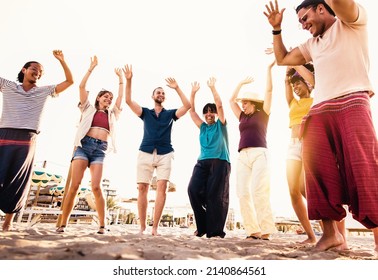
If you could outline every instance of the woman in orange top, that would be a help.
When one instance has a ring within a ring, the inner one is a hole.
[[[286,171],[291,200],[293,208],[308,238],[301,243],[316,243],[316,238],[307,214],[307,208],[304,199],[306,196],[305,191],[304,174],[302,158],[302,142],[299,137],[299,132],[302,119],[309,111],[313,101],[313,97],[310,97],[311,91],[314,84],[314,78],[313,74],[314,68],[310,63],[303,66],[288,67],[286,74],[285,83],[286,99],[290,110],[289,115],[290,119],[291,137],[287,155],[287,164]],[[295,93],[298,98],[293,97]]]

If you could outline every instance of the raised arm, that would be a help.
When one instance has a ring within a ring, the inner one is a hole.
[[[266,88],[264,100],[263,109],[265,112],[265,113],[269,115],[271,111],[272,95],[273,88],[272,79],[272,69],[273,67],[276,63],[275,59],[273,62],[268,65],[267,71],[267,75]]]
[[[64,59],[64,56],[62,51],[60,50],[54,50],[53,53],[54,57],[59,61],[64,71],[65,76],[66,80],[58,84],[55,89],[55,92],[58,94],[63,91],[65,90],[74,83],[72,74]]]
[[[351,23],[356,21],[358,17],[359,13],[359,11],[358,6],[354,0],[325,0],[325,1],[331,8],[335,13],[338,18],[342,21]]]
[[[279,10],[278,4],[278,0],[274,0],[274,5],[272,1],[269,2],[269,5],[265,5],[266,9],[264,13],[272,27],[273,31],[277,32],[278,34],[273,35],[273,47],[277,65],[302,65],[306,63],[304,56],[302,54],[298,48],[295,48],[289,51],[286,48],[283,42],[281,34],[281,26],[285,9]]]
[[[183,106],[177,109],[176,113],[176,117],[179,118],[186,114],[191,107],[191,105],[189,101],[182,91],[178,85],[178,84],[174,78],[172,78],[170,77],[164,80],[167,82],[167,86],[173,89],[175,89],[179,96],[182,102]]]
[[[119,80],[119,84],[118,95],[116,100],[115,105],[118,109],[121,109],[123,96],[124,96],[124,87],[123,76],[122,69],[120,68],[115,68],[114,71],[116,75],[117,75]]]
[[[89,68],[85,74],[79,86],[80,94],[80,104],[84,104],[88,98],[88,92],[86,89],[86,84],[88,80],[89,77],[94,69],[98,64],[97,56],[93,56],[95,57],[91,58],[91,62]]]
[[[217,109],[217,113],[218,117],[222,124],[225,124],[225,118],[224,111],[221,99],[215,87],[216,78],[212,77],[207,81],[207,84],[209,87],[213,95],[215,106],[216,104]]]
[[[193,121],[198,128],[202,125],[203,121],[199,116],[196,111],[195,108],[195,96],[198,91],[200,87],[200,85],[198,82],[194,82],[190,85],[192,85],[192,89],[190,99],[191,108],[190,111],[190,115]]]
[[[125,65],[124,70],[123,68],[124,75],[126,79],[126,95],[125,99],[126,103],[130,108],[137,116],[141,116],[142,112],[142,109],[140,105],[134,101],[132,99],[132,80],[133,74],[132,69],[132,65]]]
[[[289,66],[286,68],[285,81],[285,92],[287,104],[290,106],[291,101],[294,99],[293,88],[290,82],[289,71],[293,68]]]
[[[315,78],[313,73],[303,65],[296,65],[298,66],[293,66],[293,67],[299,74],[302,78],[313,86],[311,87],[315,87]]]
[[[240,115],[242,111],[239,105],[236,101],[236,97],[237,98],[241,88],[242,88],[243,85],[248,84],[253,82],[255,80],[251,77],[248,77],[246,78],[240,82],[239,83],[235,89],[229,101],[231,109],[238,120],[239,120],[240,116]]]

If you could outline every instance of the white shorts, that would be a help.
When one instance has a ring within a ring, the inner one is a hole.
[[[149,184],[153,176],[154,171],[156,168],[156,176],[157,180],[165,180],[169,181],[171,172],[172,161],[174,158],[174,152],[170,152],[170,153],[162,155],[158,155],[155,148],[152,154],[141,151],[139,151],[137,162],[137,183],[142,183]]]
[[[288,146],[287,155],[287,160],[293,160],[302,161],[302,140],[301,140],[297,138],[291,138]]]

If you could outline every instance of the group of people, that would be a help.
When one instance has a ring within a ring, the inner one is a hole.
[[[367,43],[366,10],[353,0],[304,0],[296,9],[300,24],[313,35],[311,39],[288,51],[283,42],[281,26],[285,9],[279,9],[277,0],[266,5],[265,16],[272,27],[274,60],[268,67],[265,95],[262,100],[256,93],[240,92],[243,86],[254,81],[250,76],[239,82],[229,100],[232,111],[239,122],[240,135],[236,171],[236,190],[247,239],[269,240],[276,230],[270,202],[269,161],[267,134],[273,91],[271,71],[274,64],[287,66],[285,81],[286,100],[290,110],[289,121],[291,136],[287,159],[287,179],[293,208],[308,237],[304,243],[316,243],[316,249],[348,248],[345,230],[346,205],[355,219],[374,232],[375,251],[378,251],[378,146],[368,99],[374,94],[368,75],[369,63]],[[71,165],[72,176],[68,192],[63,202],[61,219],[56,232],[65,231],[78,189],[87,166],[91,173],[91,185],[95,198],[99,221],[99,234],[106,233],[105,202],[100,185],[104,159],[109,150],[116,151],[115,134],[115,123],[121,111],[123,96],[127,105],[143,122],[144,132],[137,159],[138,212],[141,234],[147,229],[147,195],[152,177],[156,172],[157,184],[155,205],[151,235],[158,235],[158,227],[166,200],[167,185],[170,177],[174,152],[171,141],[172,124],[189,112],[194,124],[199,128],[200,153],[188,185],[188,194],[195,218],[197,228],[194,235],[224,238],[229,204],[229,182],[231,167],[226,118],[222,101],[215,85],[217,80],[212,76],[206,81],[215,102],[204,105],[201,117],[196,110],[195,100],[201,84],[193,82],[189,101],[173,77],[166,78],[167,86],[176,91],[183,105],[177,109],[164,109],[165,91],[161,86],[152,91],[153,109],[142,107],[132,98],[132,65],[127,65],[122,69],[116,68],[115,73],[119,81],[118,95],[112,107],[113,94],[105,89],[99,92],[93,106],[88,99],[87,82],[98,63],[95,55],[79,86],[81,118],[75,139],[75,145]],[[3,109],[0,121],[0,208],[6,215],[2,228],[4,232],[11,228],[14,215],[24,206],[29,189],[37,136],[42,112],[48,96],[56,96],[73,84],[73,78],[61,51],[53,51],[62,66],[67,80],[57,85],[38,87],[37,82],[43,74],[43,66],[34,60],[24,65],[18,76],[19,84],[0,78],[0,88],[3,98]],[[309,220],[321,220],[324,235],[317,241]]]

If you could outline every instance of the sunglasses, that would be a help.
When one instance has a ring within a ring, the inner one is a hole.
[[[299,22],[302,24],[306,22],[307,20],[307,16],[308,12],[314,7],[310,7],[304,14],[300,19],[299,17]]]

